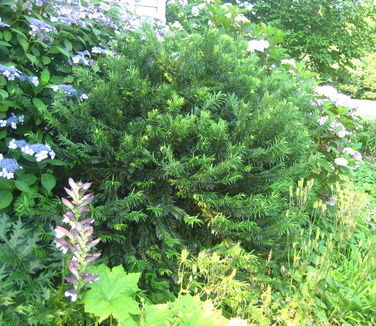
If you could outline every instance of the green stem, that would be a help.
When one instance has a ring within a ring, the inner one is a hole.
[[[113,322],[112,313],[110,316],[110,326],[113,326]]]
[[[65,278],[68,270],[69,262],[71,258],[72,257],[67,257],[70,259],[67,259],[64,267],[62,272],[62,276],[60,286],[58,291],[58,295],[56,301],[56,303],[59,303],[62,297],[64,285],[65,283]],[[63,261],[64,263],[64,259],[63,257]]]

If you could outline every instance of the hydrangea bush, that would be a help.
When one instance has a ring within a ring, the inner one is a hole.
[[[0,209],[4,209],[11,204],[12,200],[7,200],[15,195],[19,198],[17,206],[33,205],[35,196],[39,194],[47,195],[50,191],[50,186],[44,187],[44,183],[40,184],[41,173],[46,171],[48,165],[64,165],[62,161],[54,160],[55,154],[52,148],[56,147],[45,121],[49,111],[64,93],[70,95],[72,101],[86,101],[87,95],[72,86],[73,78],[72,72],[74,67],[82,65],[96,69],[96,62],[101,57],[114,54],[113,47],[119,34],[135,30],[141,25],[141,18],[127,10],[127,3],[112,1],[84,1],[68,0],[64,1],[20,0],[0,1],[0,95],[2,99],[0,106],[0,151],[2,159],[0,165],[0,190],[7,193],[0,201]],[[160,26],[156,31],[161,38],[168,31],[160,21],[152,21],[153,25]],[[52,166],[49,169],[50,180],[55,179]]]

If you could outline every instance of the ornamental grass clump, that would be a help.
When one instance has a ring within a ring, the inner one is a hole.
[[[63,222],[69,226],[70,230],[61,226],[57,226],[55,230],[56,234],[55,242],[57,247],[66,255],[70,250],[70,258],[68,263],[68,267],[73,277],[65,277],[66,281],[74,286],[65,292],[65,297],[71,297],[71,301],[76,301],[81,289],[87,284],[99,279],[98,275],[91,274],[86,272],[88,265],[100,256],[100,253],[91,253],[92,249],[99,243],[100,239],[92,239],[93,229],[91,225],[94,221],[94,218],[80,219],[88,210],[87,206],[90,204],[94,197],[93,193],[85,194],[92,183],[76,182],[70,177],[69,182],[71,189],[65,188],[65,190],[72,200],[62,198],[62,202],[70,209],[64,216]]]

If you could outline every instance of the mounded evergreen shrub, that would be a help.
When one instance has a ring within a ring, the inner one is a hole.
[[[74,177],[93,181],[97,197],[95,213],[97,220],[97,233],[107,245],[103,250],[111,263],[123,263],[134,269],[150,271],[146,276],[152,278],[165,272],[169,262],[184,245],[193,249],[219,242],[225,239],[240,240],[248,249],[256,246],[277,248],[289,234],[298,229],[304,221],[304,216],[286,213],[289,199],[289,189],[299,178],[307,176],[315,160],[315,147],[308,130],[315,121],[310,115],[310,86],[285,71],[264,66],[258,54],[246,52],[247,42],[241,38],[236,39],[213,30],[200,34],[186,35],[180,32],[166,37],[164,41],[158,41],[152,33],[143,37],[131,36],[119,47],[117,56],[105,58],[99,62],[99,70],[94,72],[84,68],[77,71],[77,88],[89,95],[88,101],[75,104],[68,102],[53,107],[51,124],[55,129],[64,150],[57,154],[74,164],[74,171],[80,171]],[[160,268],[155,274],[150,267],[156,263]]]

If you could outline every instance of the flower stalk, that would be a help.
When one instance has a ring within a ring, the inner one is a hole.
[[[65,281],[71,284],[72,288],[63,293],[66,297],[70,297],[71,301],[76,301],[80,292],[87,284],[99,279],[98,275],[87,273],[87,266],[101,255],[100,253],[92,253],[93,248],[99,243],[100,239],[92,239],[93,231],[92,224],[95,218],[90,218],[82,219],[83,215],[90,210],[86,207],[92,202],[94,195],[91,193],[86,193],[92,183],[75,182],[71,177],[69,181],[71,188],[64,188],[70,199],[62,198],[62,203],[70,209],[65,213],[62,222],[69,226],[67,228],[58,225],[55,230],[56,236],[54,240],[58,248],[65,254],[70,253],[71,257],[68,263],[68,268],[72,275],[69,277],[65,277]]]

